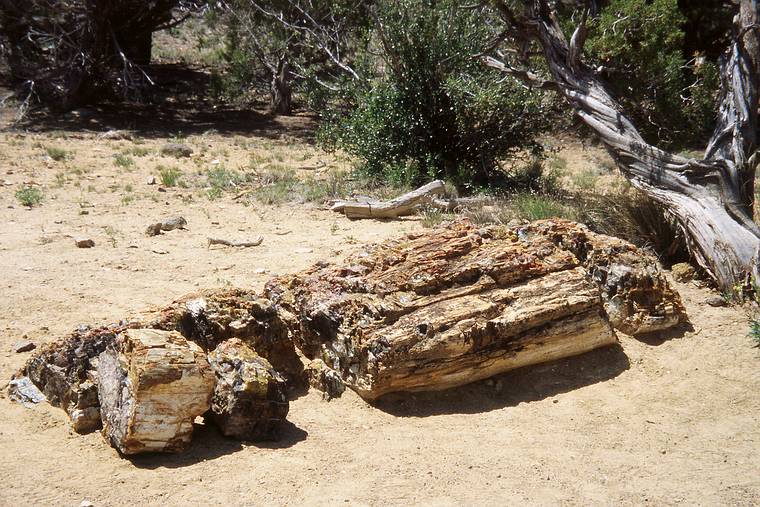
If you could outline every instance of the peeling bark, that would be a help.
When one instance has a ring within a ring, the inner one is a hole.
[[[645,142],[620,105],[610,93],[599,76],[580,59],[585,38],[585,15],[569,43],[546,0],[523,0],[524,12],[518,16],[506,2],[495,1],[513,38],[521,48],[527,48],[531,42],[539,43],[552,78],[550,83],[492,58],[487,58],[486,63],[534,85],[557,90],[567,99],[581,119],[600,137],[624,174],[632,184],[659,203],[676,218],[685,235],[690,252],[723,290],[738,284],[746,284],[749,276],[758,274],[758,254],[760,250],[760,229],[752,220],[754,177],[757,161],[758,38],[760,12],[756,0],[742,0],[740,13],[734,19],[734,41],[722,63],[722,92],[718,125],[702,160],[689,159],[660,149]]]

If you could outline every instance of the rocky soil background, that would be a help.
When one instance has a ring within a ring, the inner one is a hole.
[[[760,502],[757,413],[760,408],[760,355],[748,338],[744,311],[707,305],[717,294],[695,282],[676,283],[694,329],[639,340],[619,333],[621,347],[602,349],[574,358],[518,371],[440,393],[391,394],[370,406],[351,391],[328,403],[315,391],[293,400],[280,442],[255,444],[227,439],[211,426],[196,426],[192,447],[184,454],[123,459],[97,433],[81,436],[72,431],[65,412],[44,404],[28,409],[0,397],[4,416],[0,422],[0,504],[78,504],[85,499],[97,505],[274,503],[279,504],[505,504],[711,504],[750,505]],[[269,278],[302,270],[321,259],[342,259],[362,245],[422,228],[415,218],[389,222],[349,220],[311,204],[279,206],[255,202],[245,207],[231,190],[210,201],[204,187],[148,185],[160,165],[177,167],[184,175],[219,164],[233,169],[250,163],[251,152],[262,152],[260,164],[283,164],[310,176],[325,157],[282,128],[266,136],[209,133],[180,138],[195,151],[191,157],[178,159],[161,153],[161,146],[176,139],[153,136],[143,140],[107,139],[90,132],[0,133],[0,263],[3,275],[0,313],[0,378],[8,379],[33,352],[15,352],[17,341],[28,340],[39,346],[71,331],[79,323],[104,324],[167,302],[198,289],[238,286],[260,291]],[[27,210],[14,195],[21,185],[36,183],[43,190],[43,202]],[[146,226],[181,214],[188,226],[147,237]],[[208,246],[208,237],[248,240],[263,237],[259,247],[237,248]],[[568,160],[599,165],[599,153],[576,146]],[[149,151],[145,156],[130,155],[133,165],[117,165],[115,156],[137,145]],[[65,149],[67,158],[55,161],[47,147]],[[93,248],[78,248],[75,239],[92,239]]]

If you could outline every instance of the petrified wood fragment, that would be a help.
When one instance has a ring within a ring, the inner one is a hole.
[[[276,440],[281,423],[286,418],[289,407],[285,380],[274,370],[270,364],[239,339],[234,338],[222,343],[208,355],[209,363],[216,376],[216,383],[211,404],[211,417],[224,435],[243,440]]]
[[[99,357],[99,394],[104,436],[122,453],[128,455],[146,452],[176,452],[184,450],[190,444],[194,419],[208,410],[214,386],[214,375],[201,348],[188,341],[178,333],[149,329],[130,329],[119,335]]]
[[[445,228],[410,235],[370,247],[341,266],[322,263],[302,273],[272,280],[266,285],[265,296],[288,314],[297,346],[310,358],[320,358],[362,396],[370,400],[391,391],[444,389],[485,378],[514,368],[577,354],[617,342],[602,301],[601,287],[605,288],[605,300],[619,299],[615,324],[637,332],[653,319],[672,325],[684,317],[681,303],[651,262],[636,259],[646,255],[627,243],[593,233],[573,222],[545,221],[526,227],[498,227],[478,228],[463,220]],[[618,262],[636,261],[632,272],[646,265],[655,284],[643,275],[629,278],[591,276]],[[645,292],[644,304],[639,304],[638,297]],[[649,284],[643,287],[636,286],[642,279]]]
[[[73,429],[79,433],[88,433],[101,427],[101,420],[97,388],[97,375],[98,355],[113,341],[116,334],[127,328],[124,324],[94,329],[81,327],[63,339],[44,346],[29,360],[22,371],[15,375],[19,378],[28,377],[40,390],[51,404],[63,408],[71,419]]]

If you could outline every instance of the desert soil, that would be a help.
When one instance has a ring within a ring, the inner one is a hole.
[[[4,389],[0,399],[0,505],[77,505],[85,499],[96,505],[305,505],[524,505],[755,505],[760,503],[760,354],[748,339],[746,317],[740,308],[713,308],[704,303],[715,292],[677,282],[694,329],[643,340],[620,335],[620,346],[512,373],[443,393],[389,396],[373,407],[351,392],[327,403],[315,391],[292,401],[283,441],[266,444],[241,443],[223,438],[214,428],[199,424],[191,451],[181,455],[122,458],[96,433],[83,436],[71,432],[64,412],[44,404],[28,409],[9,401]],[[415,219],[392,222],[352,221],[310,204],[266,205],[236,201],[234,190],[212,202],[199,187],[159,189],[146,182],[160,164],[177,166],[188,178],[217,160],[231,169],[249,164],[251,152],[280,153],[272,158],[296,169],[325,159],[328,167],[343,163],[317,151],[299,136],[283,135],[299,125],[283,124],[276,133],[197,132],[181,140],[196,150],[192,158],[175,160],[156,153],[167,138],[148,134],[138,142],[151,153],[135,157],[131,168],[116,167],[113,155],[136,145],[130,140],[103,140],[90,131],[0,132],[0,270],[0,379],[8,380],[31,354],[10,352],[13,344],[25,336],[39,345],[63,335],[80,323],[110,323],[198,289],[231,285],[259,289],[270,276],[299,270],[318,260],[342,258],[363,243],[396,236],[423,226]],[[144,235],[147,224],[176,214],[185,217],[189,227],[151,238]],[[20,184],[38,183],[45,193],[42,204],[27,210],[13,196]],[[206,247],[207,236],[246,240],[262,234],[264,243],[254,248]],[[598,164],[598,151],[577,148],[569,159],[575,164]],[[47,146],[67,149],[69,159],[57,163],[46,155]],[[77,249],[73,237],[93,238],[95,248]]]

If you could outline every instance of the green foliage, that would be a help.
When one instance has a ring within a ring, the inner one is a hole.
[[[206,171],[206,181],[208,188],[207,195],[209,199],[213,200],[221,197],[224,191],[234,188],[246,180],[245,175],[237,171],[228,169],[222,165],[219,165]]]
[[[497,161],[515,149],[529,144],[543,122],[539,96],[514,82],[488,70],[472,56],[480,51],[495,34],[497,24],[488,22],[489,12],[483,8],[460,10],[452,0],[431,3],[423,0],[383,1],[377,4],[377,23],[367,38],[369,48],[362,56],[366,72],[374,77],[365,83],[351,82],[353,89],[342,89],[336,102],[340,105],[322,113],[324,121],[319,134],[319,141],[328,148],[340,148],[361,159],[367,172],[396,184],[415,184],[432,177],[445,178],[461,186],[482,185],[495,182],[498,176]]]
[[[22,186],[16,191],[15,195],[16,199],[24,206],[31,207],[40,204],[43,198],[43,194],[41,190],[37,187],[29,186]]]
[[[64,149],[56,147],[45,147],[46,151],[49,157],[56,161],[66,161],[69,157],[69,152]]]
[[[589,38],[586,44],[586,54],[603,67],[603,74],[628,111],[632,114],[634,122],[647,140],[665,147],[691,145],[709,137],[714,124],[716,95],[719,87],[719,77],[716,65],[699,55],[684,55],[685,45],[684,23],[688,20],[679,9],[677,0],[611,0],[600,16],[589,23]]]
[[[167,187],[172,187],[176,186],[181,183],[182,172],[178,168],[174,167],[158,166],[158,170],[160,179],[163,185]]]
[[[114,155],[114,162],[116,166],[123,168],[129,168],[134,166],[134,160],[129,156],[120,152],[119,154]]]

